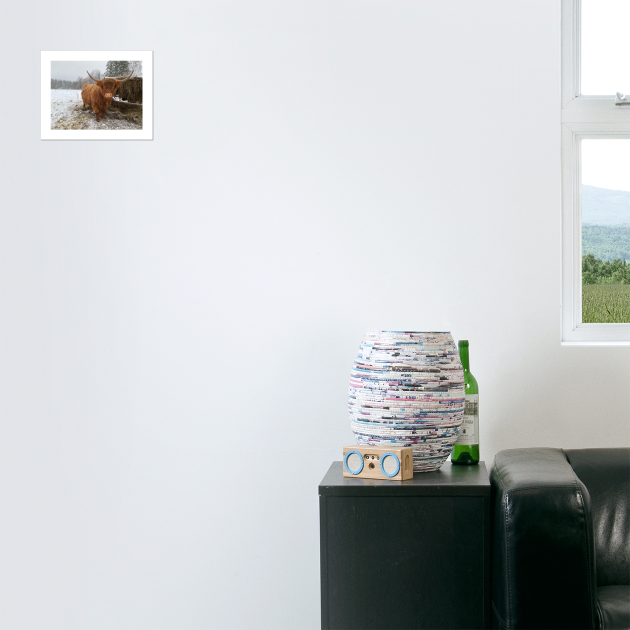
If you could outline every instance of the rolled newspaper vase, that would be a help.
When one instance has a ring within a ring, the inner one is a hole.
[[[413,472],[426,472],[438,470],[450,455],[462,422],[465,401],[464,374],[457,346],[449,332],[369,331],[363,339],[351,370],[348,401],[350,424],[358,445],[413,447]]]

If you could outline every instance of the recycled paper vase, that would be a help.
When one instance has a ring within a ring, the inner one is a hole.
[[[463,370],[457,346],[448,332],[371,331],[365,334],[352,368],[349,391],[349,412],[352,430],[358,444],[380,446],[413,446],[413,472],[437,471],[450,455],[462,421],[465,396]]]

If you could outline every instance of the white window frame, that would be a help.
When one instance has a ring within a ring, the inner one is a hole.
[[[614,105],[616,95],[582,96],[580,86],[580,71],[581,0],[562,0],[561,53],[562,69],[561,102],[562,192],[562,328],[561,341],[563,345],[630,345],[630,323],[608,324],[585,324],[581,322],[582,314],[581,163],[581,143],[583,139],[630,138],[630,106]]]

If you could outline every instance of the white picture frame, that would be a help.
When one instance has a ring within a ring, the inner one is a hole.
[[[41,140],[153,140],[153,51],[41,51]],[[143,128],[136,130],[123,129],[117,130],[106,129],[98,130],[76,129],[78,130],[51,129],[51,62],[56,61],[89,60],[142,60],[143,94],[142,98],[143,122]]]

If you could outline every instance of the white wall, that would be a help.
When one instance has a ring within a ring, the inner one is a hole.
[[[471,366],[480,384],[482,457],[489,466],[499,449],[540,445],[572,448],[629,444],[629,348],[560,347],[560,243],[559,2],[550,0],[404,1],[121,2],[101,4],[62,0],[4,3],[0,34],[3,93],[0,102],[0,340],[0,625],[7,630],[314,628],[319,626],[318,481],[351,438],[345,407],[350,366],[362,335],[367,328],[444,329],[471,342]],[[39,141],[39,50],[154,50],[155,138],[153,142]]]

